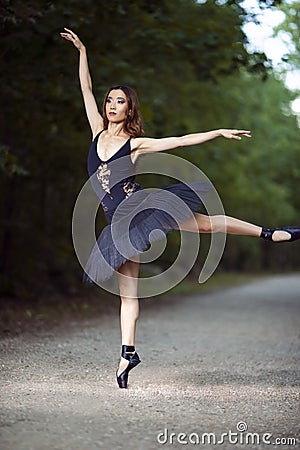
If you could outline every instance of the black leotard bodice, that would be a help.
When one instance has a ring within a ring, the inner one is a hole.
[[[100,133],[95,136],[90,147],[88,158],[88,171],[91,182],[94,189],[99,198],[107,220],[110,222],[114,211],[122,201],[130,196],[135,191],[142,189],[140,185],[135,182],[134,164],[131,159],[131,149],[130,144],[131,138],[129,138],[117,152],[110,158],[106,161],[101,160],[97,152],[97,145]]]

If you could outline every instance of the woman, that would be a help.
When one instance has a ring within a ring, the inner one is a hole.
[[[103,107],[103,116],[99,113],[92,90],[92,84],[89,72],[86,49],[76,34],[66,28],[61,36],[72,43],[79,50],[79,76],[85,107],[93,138],[89,156],[89,174],[94,176],[94,185],[96,192],[100,185],[102,192],[101,203],[109,223],[112,221],[114,212],[121,202],[125,202],[133,194],[146,192],[134,181],[134,176],[125,176],[111,187],[110,182],[111,170],[109,164],[117,162],[121,157],[130,157],[130,165],[134,165],[141,154],[168,150],[180,147],[195,145],[220,137],[240,140],[242,136],[251,138],[251,132],[246,130],[233,130],[223,129],[177,137],[155,139],[142,137],[143,133],[136,94],[132,89],[126,86],[115,86],[109,90],[105,97]],[[137,282],[139,271],[139,253],[144,250],[149,242],[144,239],[151,229],[161,228],[163,230],[178,229],[200,233],[219,232],[260,237],[274,242],[293,241],[300,238],[300,227],[292,227],[277,229],[266,229],[231,217],[217,216],[207,216],[196,212],[201,202],[196,194],[182,183],[164,188],[185,201],[190,209],[189,216],[182,216],[178,227],[169,215],[155,209],[143,211],[137,215],[138,219],[133,225],[135,229],[131,234],[136,249],[135,253],[125,252],[125,256],[116,250],[109,225],[102,232],[92,253],[86,269],[88,280],[95,281],[110,276],[111,272],[105,272],[107,266],[118,272],[121,303],[120,315],[122,342],[122,351],[117,376],[117,381],[120,388],[127,388],[128,376],[129,371],[141,362],[135,350],[135,332],[139,311],[139,302],[137,296]],[[197,182],[201,194],[208,190],[207,186]]]

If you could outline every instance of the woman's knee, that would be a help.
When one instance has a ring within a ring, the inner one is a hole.
[[[212,225],[211,218],[208,216],[201,214],[197,214],[197,216],[196,217],[199,230],[199,232],[206,233],[210,233],[212,230]]]
[[[133,258],[132,260],[128,260],[117,270],[118,272],[121,276],[124,275],[126,280],[126,277],[131,278],[136,278],[138,277],[139,269],[139,255],[138,255],[134,257]]]
[[[210,232],[211,228],[210,222],[208,216],[198,213],[194,213],[192,217],[181,223],[180,224],[179,229],[184,231],[195,232]]]
[[[217,215],[209,216],[201,215],[199,214],[200,217],[198,219],[199,232],[206,233],[226,232],[226,216],[224,215]]]

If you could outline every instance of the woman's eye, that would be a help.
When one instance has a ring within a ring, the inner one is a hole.
[[[118,103],[123,104],[125,103],[125,100],[118,100]]]
[[[106,103],[111,103],[111,99],[107,98],[106,101]]]

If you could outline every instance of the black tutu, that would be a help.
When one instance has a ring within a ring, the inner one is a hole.
[[[162,239],[168,232],[179,229],[179,224],[192,216],[193,212],[197,212],[203,204],[202,200],[205,194],[212,189],[212,185],[207,181],[188,183],[176,183],[154,191],[140,189],[122,202],[111,217],[107,216],[111,221],[102,231],[91,253],[86,265],[83,278],[84,282],[94,283],[105,281],[113,275],[114,271],[123,265],[126,261],[148,249],[152,242]]]

